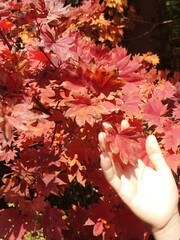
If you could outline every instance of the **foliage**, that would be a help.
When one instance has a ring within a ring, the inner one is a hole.
[[[18,1],[1,1],[0,38],[0,138],[1,144],[0,155],[2,174],[0,193],[2,205],[0,212],[0,237],[10,240],[26,238],[31,235],[51,239],[126,239],[147,239],[148,232],[125,207],[106,182],[100,167],[99,158],[98,134],[101,130],[103,121],[111,122],[114,127],[114,131],[109,141],[113,151],[121,157],[121,164],[133,164],[137,156],[148,162],[144,149],[145,137],[151,133],[156,134],[169,164],[176,175],[180,164],[179,159],[180,112],[179,101],[180,94],[179,73],[172,74],[168,71],[157,71],[156,66],[159,61],[158,57],[151,53],[132,56],[127,54],[127,50],[118,45],[111,49],[103,45],[96,45],[98,31],[98,41],[101,42],[101,29],[110,35],[111,28],[109,20],[104,18],[107,9],[117,7],[117,11],[123,11],[123,1],[108,1],[99,5],[99,1],[83,1],[75,7],[58,0]],[[132,127],[122,133],[119,129],[119,123],[124,118],[128,119]],[[124,145],[123,141],[132,143]],[[116,41],[112,40],[115,45]]]

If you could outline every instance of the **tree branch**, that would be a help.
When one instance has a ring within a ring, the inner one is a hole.
[[[123,38],[126,40],[130,40],[128,41],[133,40],[135,40],[143,37],[149,34],[157,27],[161,25],[168,24],[170,24],[178,20],[180,20],[180,19],[167,20],[160,22],[155,22],[157,23],[142,20],[134,19],[129,19],[131,20],[135,22],[135,21],[138,22],[145,24],[153,24],[153,25],[149,30],[138,36],[131,38]]]
[[[3,30],[0,30],[0,34],[2,38],[8,47],[11,52],[12,48],[12,47],[6,37],[2,31]]]

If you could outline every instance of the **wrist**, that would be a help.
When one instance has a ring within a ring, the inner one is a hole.
[[[153,235],[156,240],[180,240],[180,216],[178,212],[177,214],[173,216],[169,222],[163,228],[159,229],[153,229],[152,232]]]

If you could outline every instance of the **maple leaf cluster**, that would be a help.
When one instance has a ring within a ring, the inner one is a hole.
[[[158,57],[154,54],[149,52],[145,54],[132,56],[128,54],[126,49],[118,45],[111,49],[104,45],[96,45],[97,39],[88,35],[89,29],[95,26],[104,32],[104,26],[109,26],[109,20],[104,18],[105,7],[112,8],[118,8],[119,13],[127,5],[126,1],[108,1],[102,4],[97,1],[83,1],[80,5],[75,7],[65,4],[63,0],[9,1],[1,0],[0,12],[1,16],[0,23],[0,164],[1,168],[0,197],[1,206],[0,213],[0,238],[9,239],[23,239],[27,232],[37,233],[40,229],[47,240],[54,239],[122,239],[126,240],[134,238],[145,240],[148,236],[148,232],[128,211],[106,182],[99,164],[100,149],[98,143],[98,134],[102,129],[102,122],[111,122],[113,129],[108,136],[108,143],[111,150],[121,160],[121,164],[134,164],[138,157],[147,162],[144,144],[146,136],[152,133],[156,135],[166,158],[167,162],[178,179],[177,175],[180,164],[180,155],[179,151],[180,143],[180,110],[179,99],[180,95],[179,72],[172,74],[168,71],[159,71],[156,67],[159,61]],[[123,118],[129,120],[131,128],[121,131],[120,123]],[[131,232],[127,229],[131,224]]]

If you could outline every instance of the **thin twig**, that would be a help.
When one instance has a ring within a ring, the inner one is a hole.
[[[52,116],[52,115],[49,109],[45,107],[44,106],[37,97],[34,96],[34,100],[37,105],[38,105],[39,109],[33,108],[35,110],[39,110],[44,113],[48,115]]]
[[[129,38],[123,38],[126,40],[135,40],[143,37],[151,33],[154,29],[160,25],[168,24],[172,23],[176,20],[177,20],[179,19],[175,19],[173,20],[168,20],[161,22],[154,23],[154,25],[147,31],[142,34],[135,37]],[[154,22],[139,21],[137,19],[137,23],[138,22],[149,24],[151,23],[151,24]]]
[[[12,50],[12,46],[11,45],[2,31],[3,30],[0,30],[0,34],[4,41],[8,47],[10,51]]]
[[[143,37],[151,33],[157,26],[156,24],[154,25],[147,31],[142,34],[135,37],[129,38],[123,38],[126,40],[135,40]]]
[[[56,121],[55,124],[54,130],[52,136],[51,143],[50,144],[50,148],[51,148],[55,139],[56,131],[57,131],[57,127],[58,123]]]
[[[147,20],[132,18],[124,17],[125,20],[133,21],[134,22],[138,22],[143,24],[147,24],[160,25],[173,23],[180,20],[180,18],[176,19],[172,19],[166,20],[159,22],[145,21]]]
[[[54,142],[57,129],[58,124],[62,123],[62,121],[57,121],[59,122],[55,122],[55,125],[53,133],[51,142],[50,147],[52,147],[53,143]],[[55,109],[57,109],[60,102],[61,101],[58,101],[55,107]]]
[[[40,50],[44,55],[50,63],[56,70],[57,68],[54,64],[49,57],[46,52],[45,53],[42,47],[39,48]]]

